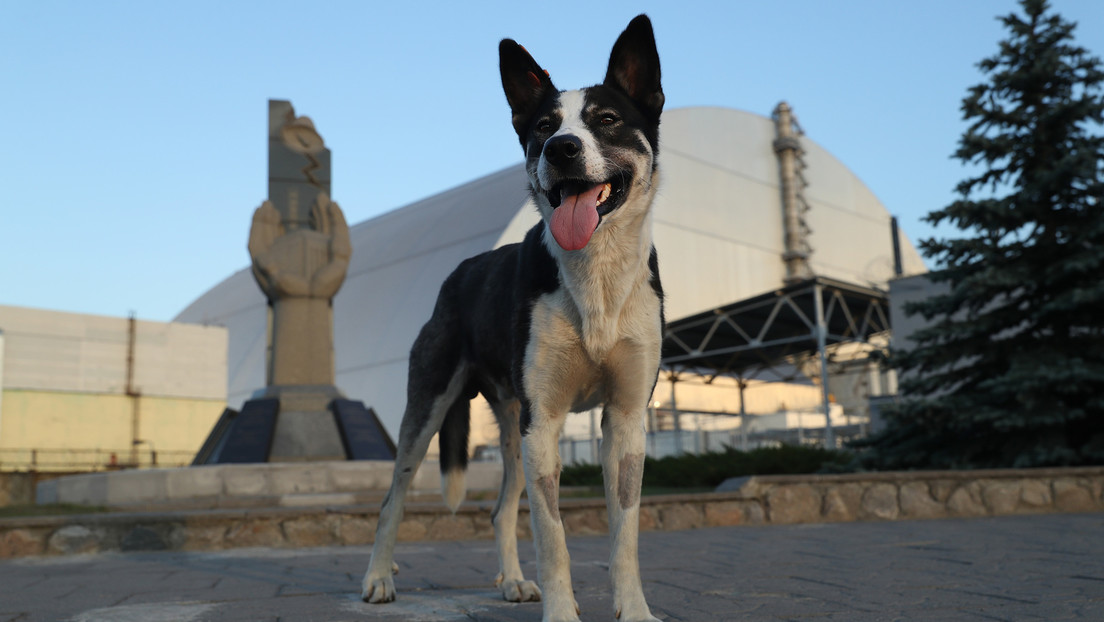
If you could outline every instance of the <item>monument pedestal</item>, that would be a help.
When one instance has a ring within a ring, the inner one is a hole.
[[[229,408],[225,410],[194,460],[192,465],[271,462],[307,462],[345,460],[394,460],[396,453],[395,446],[373,410],[358,401],[346,399],[333,386],[301,385],[297,386],[269,387],[257,397],[246,402],[240,412]]]
[[[334,460],[347,459],[335,417],[331,407],[332,402],[343,397],[335,387],[319,385],[268,386],[261,394],[261,399],[274,399],[278,401],[278,410],[268,460],[272,462]]]

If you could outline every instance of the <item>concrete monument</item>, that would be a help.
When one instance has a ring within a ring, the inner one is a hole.
[[[373,412],[357,402],[346,400],[335,385],[332,301],[344,281],[352,251],[348,227],[339,206],[330,199],[330,152],[308,116],[297,117],[289,101],[269,100],[269,171],[268,198],[254,213],[248,244],[254,277],[269,301],[266,385],[237,413],[222,418],[197,458],[197,463],[275,461],[337,460],[371,457],[379,459],[393,458],[395,448]]]

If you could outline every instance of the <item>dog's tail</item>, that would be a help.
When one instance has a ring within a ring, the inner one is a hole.
[[[444,419],[438,438],[440,456],[439,461],[441,473],[442,493],[446,504],[454,514],[466,495],[466,482],[465,474],[468,462],[468,447],[470,428],[470,397],[462,393],[450,407]]]

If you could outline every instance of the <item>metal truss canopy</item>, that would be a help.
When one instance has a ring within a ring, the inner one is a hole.
[[[797,355],[823,353],[828,346],[845,342],[865,342],[872,335],[889,330],[888,298],[886,292],[822,277],[813,277],[761,295],[671,322],[666,326],[661,365],[670,371],[688,371],[715,376],[726,375],[741,377],[767,369],[773,369]]]

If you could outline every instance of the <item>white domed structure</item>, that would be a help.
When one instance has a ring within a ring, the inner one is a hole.
[[[351,227],[353,253],[346,281],[334,300],[336,385],[350,397],[373,407],[392,436],[396,436],[404,405],[408,352],[420,327],[430,314],[441,282],[463,258],[519,240],[539,218],[529,201],[524,166],[519,164]],[[654,211],[654,233],[669,321],[779,288],[786,277],[782,196],[778,159],[774,151],[775,123],[769,118],[727,108],[697,107],[669,110],[662,120],[660,159],[662,181]],[[804,192],[810,247],[809,266],[815,275],[882,289],[895,274],[889,212],[845,165],[807,138],[801,138],[808,185]],[[266,302],[247,267],[208,291],[178,315],[175,321],[224,325],[229,329],[228,404],[235,409],[265,384]],[[906,275],[927,271],[920,257],[908,240],[901,239],[901,260]],[[242,227],[248,223],[248,211],[242,211]]]

